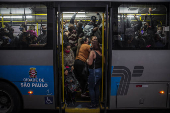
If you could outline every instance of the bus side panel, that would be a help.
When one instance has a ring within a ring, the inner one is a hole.
[[[167,91],[168,87],[168,83],[170,82],[170,73],[169,69],[170,65],[170,57],[169,50],[113,50],[112,53],[112,61],[111,82],[111,94],[110,107],[111,109],[120,108],[133,108],[137,107],[144,108],[150,107],[151,108],[157,107],[166,108],[168,103],[166,103],[167,97],[169,96]],[[163,94],[159,94],[160,90],[166,92]],[[131,106],[129,104],[130,102]]]
[[[0,66],[0,78],[6,79],[12,82],[17,86],[21,93],[23,97],[24,104],[24,108],[37,109],[55,109],[54,94],[54,88],[53,59],[53,51],[51,50],[1,50],[0,59],[1,59]],[[33,94],[28,93],[32,90]]]

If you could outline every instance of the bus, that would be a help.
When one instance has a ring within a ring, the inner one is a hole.
[[[170,53],[168,53],[170,48],[169,28],[170,22],[170,0],[137,0],[80,0],[23,0],[1,0],[0,3],[0,113],[18,113],[23,109],[51,109],[66,113],[77,112],[81,113],[92,112],[100,113],[101,111],[106,112],[110,110],[125,109],[170,109],[170,101],[169,94],[170,90],[169,86],[170,82],[170,73],[169,69],[170,65]],[[89,96],[85,97],[81,97],[81,90],[76,90],[76,104],[67,105],[64,83],[64,59],[63,55],[64,33],[71,20],[76,11],[77,14],[74,20],[75,27],[79,21],[83,23],[82,29],[90,22],[92,16],[96,16],[97,20],[95,21],[99,21],[97,14],[101,15],[102,21],[98,27],[100,31],[101,40],[100,44],[102,49],[102,80],[100,86],[100,98],[99,107],[92,109],[85,107],[91,103]]]

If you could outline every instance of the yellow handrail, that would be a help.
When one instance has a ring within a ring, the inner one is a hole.
[[[2,28],[4,28],[3,17],[2,15]]]
[[[38,23],[36,23],[37,25],[37,36],[38,34]]]
[[[101,102],[103,102],[103,85],[104,71],[104,13],[103,13],[102,26],[102,87],[101,98]]]
[[[63,93],[63,103],[64,101],[64,58],[63,53],[64,52],[63,48],[64,50],[63,45],[63,13],[62,15],[62,79]],[[60,29],[60,28],[59,27],[59,29]]]

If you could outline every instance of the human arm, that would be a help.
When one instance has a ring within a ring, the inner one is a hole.
[[[78,12],[77,12],[75,13],[74,13],[70,20],[70,23],[73,24],[74,24],[74,21],[76,16]]]
[[[88,65],[92,65],[93,61],[94,58],[95,60],[95,52],[93,51],[91,51],[88,59],[87,58],[87,63]]]
[[[72,50],[70,50],[71,57],[70,61],[71,60],[70,64],[69,65],[70,67],[74,65],[75,57],[74,59],[74,54]]]
[[[97,23],[98,27],[102,22],[102,19],[99,13],[97,12],[98,17],[99,19]]]

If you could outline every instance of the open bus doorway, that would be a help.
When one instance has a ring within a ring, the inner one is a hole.
[[[78,41],[82,38],[87,36],[86,32],[85,31],[86,27],[90,24],[91,20],[91,19],[95,18],[97,22],[95,22],[97,26],[94,26],[95,27],[88,30],[92,30],[92,35],[89,36],[87,45],[91,46],[91,41],[92,41],[94,36],[95,36],[100,44],[100,47],[102,51],[102,77],[100,87],[100,93],[99,106],[97,107],[96,108],[97,112],[100,112],[100,104],[103,102],[104,94],[103,96],[104,84],[104,38],[106,30],[106,25],[105,23],[106,17],[104,12],[92,12],[88,11],[88,12],[80,10],[81,11],[74,12],[70,12],[64,11],[60,13],[57,13],[59,18],[60,18],[58,24],[57,28],[60,29],[60,33],[58,33],[60,39],[58,39],[60,44],[59,51],[60,49],[60,56],[61,72],[62,80],[60,81],[61,89],[61,100],[63,104],[62,107],[64,108],[65,106],[65,112],[69,112],[73,109],[78,108],[79,110],[82,109],[86,109],[90,105],[91,101],[89,93],[88,76],[87,74],[87,79],[85,87],[85,92],[83,96],[82,91],[83,90],[80,82],[75,74],[75,70],[74,63],[77,58],[78,53],[76,53],[78,48],[82,47],[80,46]],[[94,35],[93,30],[96,27],[96,31],[100,33]],[[69,92],[71,88],[76,89],[73,91]],[[74,87],[72,86],[76,86],[76,88]],[[89,56],[89,52],[88,55],[86,56]],[[74,98],[75,100],[71,99]],[[84,111],[87,112],[89,111]]]

